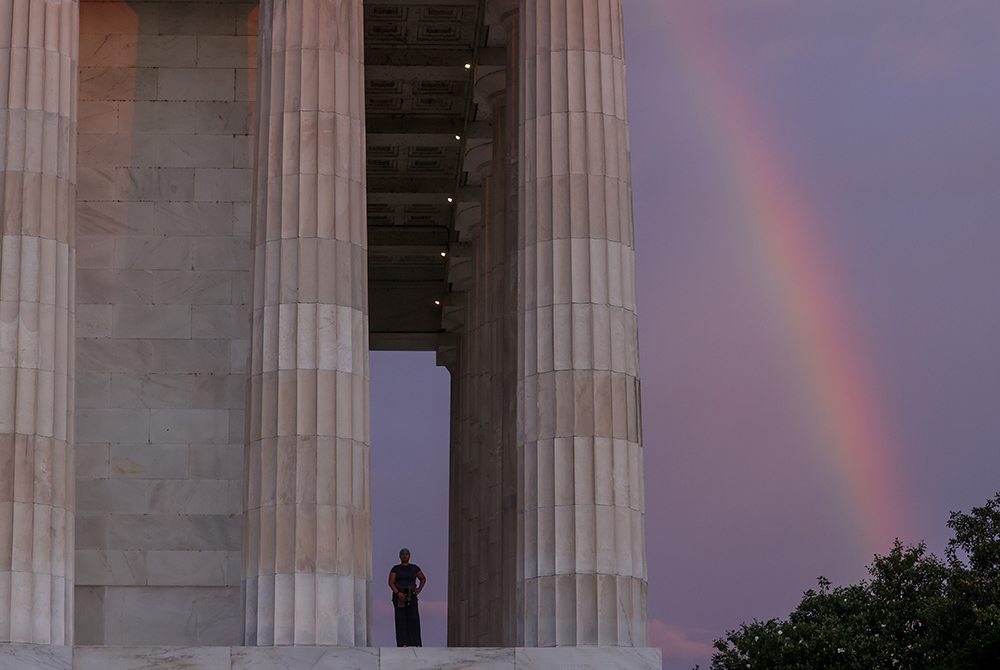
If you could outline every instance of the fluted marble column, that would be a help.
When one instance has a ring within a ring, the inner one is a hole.
[[[0,641],[56,645],[73,644],[74,465],[73,449],[75,165],[79,12],[74,0],[4,0],[0,5],[0,224],[0,519]]]
[[[644,517],[632,220],[621,0],[523,0],[521,8],[521,93],[520,240],[518,423],[520,561],[518,567],[519,646],[597,645],[646,646],[648,642]]]
[[[484,641],[489,635],[490,604],[487,592],[496,581],[495,559],[490,540],[497,524],[499,474],[494,462],[495,421],[491,411],[497,389],[493,389],[495,304],[490,282],[494,272],[494,250],[491,245],[495,224],[494,208],[493,143],[486,143],[468,149],[465,162],[469,184],[480,187],[482,201],[473,209],[479,214],[476,223],[462,229],[462,240],[471,246],[471,279],[464,295],[464,326],[459,335],[457,364],[454,369],[457,421],[454,428],[452,484],[453,507],[450,532],[451,542],[449,577],[449,646],[489,646]],[[477,101],[482,95],[482,76],[477,72]]]
[[[371,537],[369,468],[367,276],[364,130],[363,12],[361,0],[263,0],[261,10],[257,168],[254,228],[254,295],[247,434],[244,533],[245,642],[251,645],[328,645],[365,646],[371,644]]]
[[[513,426],[515,419],[516,333],[516,252],[516,212],[508,214],[511,154],[508,106],[508,73],[505,67],[487,66],[476,69],[476,102],[488,111],[493,127],[492,141],[469,149],[465,162],[469,184],[480,185],[483,196],[478,225],[472,228],[472,279],[466,295],[465,328],[459,343],[459,362],[455,372],[458,416],[453,447],[453,474],[452,553],[449,583],[449,644],[453,646],[515,646],[514,623],[516,544],[516,464]],[[517,8],[517,0],[492,0],[487,4],[491,21],[500,25],[503,18],[496,13],[498,5]]]

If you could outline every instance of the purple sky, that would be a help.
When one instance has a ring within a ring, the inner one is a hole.
[[[947,513],[981,504],[1000,489],[1000,110],[1000,4],[992,0],[841,0],[819,3],[796,0],[626,0],[626,16],[641,349],[650,603],[653,642],[664,649],[665,670],[708,667],[711,640],[746,620],[787,615],[820,574],[839,584],[860,580],[874,551],[885,552],[896,535],[941,553],[948,538]],[[866,540],[846,468],[829,457],[847,451],[821,425],[809,375],[780,296],[781,278],[755,241],[768,213],[750,206],[740,190],[756,163],[743,160],[718,118],[741,118],[745,110],[780,169],[782,189],[801,203],[799,227],[821,245],[831,286],[843,296],[844,321],[887,436],[885,451],[900,484],[894,496],[904,515],[899,530]],[[372,353],[372,442],[376,617],[376,645],[393,644],[384,575],[405,543],[430,579],[422,611],[427,645],[443,645],[446,590],[448,375],[428,354]],[[716,109],[719,99],[705,94],[721,71],[740,82],[742,108]]]

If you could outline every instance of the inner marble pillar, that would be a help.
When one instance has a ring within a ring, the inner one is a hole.
[[[74,304],[77,84],[79,5],[72,0],[17,0],[0,3],[0,157],[0,495],[0,641],[52,645],[72,644],[73,635],[74,458],[73,453]]]
[[[514,646],[516,626],[514,618],[516,547],[516,460],[514,451],[516,332],[516,209],[510,207],[513,182],[510,177],[516,146],[515,119],[508,113],[511,85],[510,66],[481,64],[476,71],[476,100],[482,115],[476,120],[488,120],[493,131],[490,140],[470,146],[465,158],[466,184],[480,188],[481,201],[462,213],[475,221],[458,227],[461,241],[471,240],[472,256],[471,282],[464,294],[465,324],[459,338],[457,363],[453,368],[455,403],[452,479],[451,560],[449,575],[449,644],[453,646]],[[487,20],[495,34],[487,43],[499,42],[501,48],[512,52],[517,2],[487,2]]]
[[[621,0],[524,0],[521,4],[520,194],[517,415],[518,497],[518,645],[547,647],[587,645],[640,646],[648,645],[647,597],[633,239]]]
[[[245,644],[370,646],[372,621],[370,468],[369,457],[365,126],[362,0],[263,0],[261,7],[257,172],[253,226],[254,279],[243,546],[245,614]]]

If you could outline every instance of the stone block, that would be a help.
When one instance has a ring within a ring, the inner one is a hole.
[[[243,375],[235,374],[231,375],[197,375],[191,376],[191,404],[196,407],[206,409],[243,409],[245,400],[246,380]]]
[[[174,68],[192,67],[196,64],[197,56],[197,37],[193,34],[167,34],[165,35],[144,35],[138,40],[135,59],[135,64],[141,67],[151,67]]]
[[[93,133],[118,133],[118,103],[111,100],[81,100],[78,109],[77,131],[82,135],[89,135]]]
[[[245,202],[249,200],[253,182],[253,170],[232,168],[228,169],[204,168],[198,168],[196,172],[195,194],[193,199],[202,202],[218,202],[232,201]]]
[[[208,445],[191,445],[189,455],[189,476],[193,478],[199,478],[241,480],[243,465],[244,450],[241,440],[238,445],[231,444],[226,446]]]
[[[159,340],[152,343],[152,367],[158,372],[193,373],[229,373],[230,342],[226,340]]]
[[[234,271],[232,277],[232,303],[242,305],[250,304],[252,297],[253,280],[251,272],[238,272]]]
[[[154,479],[182,479],[188,476],[188,445],[152,444],[116,444],[109,447],[109,468],[111,477]]]
[[[172,513],[193,515],[206,514],[239,514],[241,510],[238,505],[234,507],[231,503],[233,487],[240,482],[226,480],[204,479],[193,479],[189,480],[165,480],[152,482],[149,488],[148,503],[149,511],[153,513],[168,514]]]
[[[257,79],[255,75],[255,70],[236,70],[235,87],[235,101],[250,102],[256,100],[256,89]]]
[[[102,549],[106,546],[108,534],[108,517],[104,515],[92,515],[77,513],[75,519],[76,549]]]
[[[162,645],[192,643],[199,646],[188,649],[187,653],[202,656],[196,662],[199,669],[212,670],[228,668],[230,649],[210,649],[216,645],[236,645],[241,637],[242,621],[239,590],[231,587],[115,587],[107,589],[105,631],[107,644],[151,644]],[[163,663],[163,668],[191,667],[176,657]],[[147,665],[137,666],[144,669],[157,666],[149,664],[147,657]]]
[[[284,670],[380,670],[380,649],[374,648],[352,647],[239,647],[232,650],[232,670],[255,670],[259,668],[280,668]]]
[[[5,643],[0,645],[0,670],[22,670],[28,668],[35,670],[73,670],[73,647],[65,646],[15,644]]]
[[[81,513],[117,513],[142,514],[149,511],[150,483],[145,480],[111,479],[88,479],[78,481],[76,488],[76,500],[77,510]]]
[[[251,55],[255,56],[256,49],[251,49],[250,40],[245,36],[215,35],[199,35],[197,42],[197,66],[205,68],[241,68],[256,67],[256,61],[250,61]]]
[[[77,171],[79,193],[88,199],[110,201],[116,198],[116,171],[114,167],[84,167],[80,166]]]
[[[468,669],[503,670],[515,670],[515,648],[435,648],[431,647],[413,648],[402,648],[384,647],[379,649],[380,670],[464,670]]]
[[[187,238],[176,236],[149,236],[131,235],[116,238],[115,243],[115,267],[122,269],[175,270],[191,269],[191,243]]]
[[[195,126],[197,117],[197,103],[181,101],[138,101],[133,104],[133,132],[139,134],[180,133],[190,133]]]
[[[112,269],[114,260],[114,237],[107,235],[78,235],[76,241],[76,269]]]
[[[192,309],[192,339],[224,339],[229,338],[248,339],[250,333],[249,308],[244,305],[195,305]]]
[[[110,338],[112,331],[112,305],[78,304],[76,308],[76,333],[79,338]],[[88,399],[82,399],[85,403]]]
[[[207,235],[215,236],[229,235],[233,228],[235,219],[233,203],[226,203],[177,202],[179,203],[156,203],[153,209],[153,228],[158,235],[184,235],[188,236]]]
[[[224,168],[231,168],[233,164],[233,137],[228,135],[217,135],[205,136],[188,134],[186,135],[159,135],[156,139],[156,155],[158,165],[165,167]],[[224,201],[230,198],[217,198]]]
[[[158,99],[159,77],[161,71],[159,68],[145,67],[135,68],[135,89],[133,99],[136,101],[150,101]]]
[[[169,2],[161,13],[159,27],[161,34],[202,35],[236,35],[237,4],[228,2]]]
[[[194,305],[205,304],[231,304],[232,294],[232,273],[228,271],[156,271],[153,280],[153,301],[157,303]]]
[[[252,268],[252,251],[247,239],[230,236],[224,237],[210,237],[200,238],[194,241],[194,270],[233,270],[249,272]]]
[[[191,307],[184,305],[115,305],[113,309],[113,325],[112,334],[116,338],[178,339],[189,338],[191,334]]]
[[[235,136],[234,141],[233,168],[240,168],[253,169],[254,165],[254,152],[255,148],[253,138],[249,136]]]
[[[79,235],[114,235],[130,233],[149,234],[153,229],[153,202],[88,202],[80,200],[77,209],[77,231]]]
[[[229,412],[225,410],[201,409],[152,409],[150,413],[150,439],[155,443],[166,443],[227,444],[229,440]]]
[[[658,670],[662,667],[661,650],[656,648],[602,647],[565,647],[561,648],[517,648],[514,653],[516,670],[604,670],[608,668],[619,670]]]
[[[240,516],[218,515],[198,515],[182,516],[174,514],[114,514],[106,517],[107,543],[106,548],[115,549],[186,551],[209,550],[236,551],[240,549],[241,526]]]
[[[151,551],[146,553],[146,561],[148,573],[148,583],[152,586],[226,586],[229,582],[229,560],[230,552],[218,551]]]
[[[106,478],[110,476],[110,467],[109,444],[78,443],[74,447],[77,479],[100,478]]]
[[[104,588],[100,586],[86,586],[78,585],[74,591],[75,600],[74,607],[74,642],[78,645],[99,645],[104,643]],[[76,666],[79,650],[78,646],[74,651],[74,665]]]
[[[172,670],[182,668],[189,670],[230,670],[230,649],[226,647],[177,647],[163,648],[131,646],[127,647],[75,647],[73,655],[73,670]],[[154,623],[148,623],[149,613],[144,613],[143,619],[152,629],[159,626]],[[111,634],[120,635],[122,626],[112,626]],[[110,599],[115,603],[127,601],[117,594]],[[139,599],[130,597],[129,604]],[[152,611],[157,609],[154,604]]]
[[[196,103],[196,133],[200,135],[212,134],[235,135],[248,135],[253,131],[249,124],[250,114],[250,104],[246,102],[213,102],[208,101]]]
[[[78,140],[78,166],[83,167],[101,167],[105,168],[128,167],[146,167],[155,165],[155,147],[150,138],[144,136],[116,133],[118,134],[95,134],[81,135]],[[80,197],[84,200],[116,200],[116,193],[108,194],[106,190],[102,192],[94,191],[88,182],[81,190]]]
[[[161,68],[159,72],[157,95],[158,99],[181,101],[234,101],[235,74],[232,68]]]
[[[243,237],[249,239],[251,225],[252,211],[251,207],[249,203],[233,203],[233,214],[232,218],[233,226],[232,231],[233,235]]]
[[[104,550],[77,550],[75,553],[76,581],[77,586],[100,585],[144,585],[146,581],[146,555],[139,551]]]
[[[149,435],[149,410],[139,409],[88,409],[77,412],[76,421],[76,439],[82,442],[124,442],[131,443],[148,441]]]
[[[184,202],[193,200],[195,191],[195,170],[191,168],[119,168],[117,175],[118,199],[159,202],[168,201]]]
[[[79,97],[84,100],[104,100],[108,101],[131,100],[135,89],[135,77],[136,73],[133,68],[101,66],[103,67],[80,67]]]
[[[113,408],[168,408],[187,405],[190,399],[190,376],[185,374],[153,373],[126,373],[111,375],[110,401]],[[168,306],[162,306],[154,309],[163,309]]]

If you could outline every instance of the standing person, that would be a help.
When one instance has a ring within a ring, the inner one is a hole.
[[[422,646],[417,597],[427,581],[419,566],[410,564],[410,552],[408,548],[404,548],[399,551],[400,562],[391,569],[388,580],[389,586],[393,593],[392,600],[394,606],[397,647]]]

